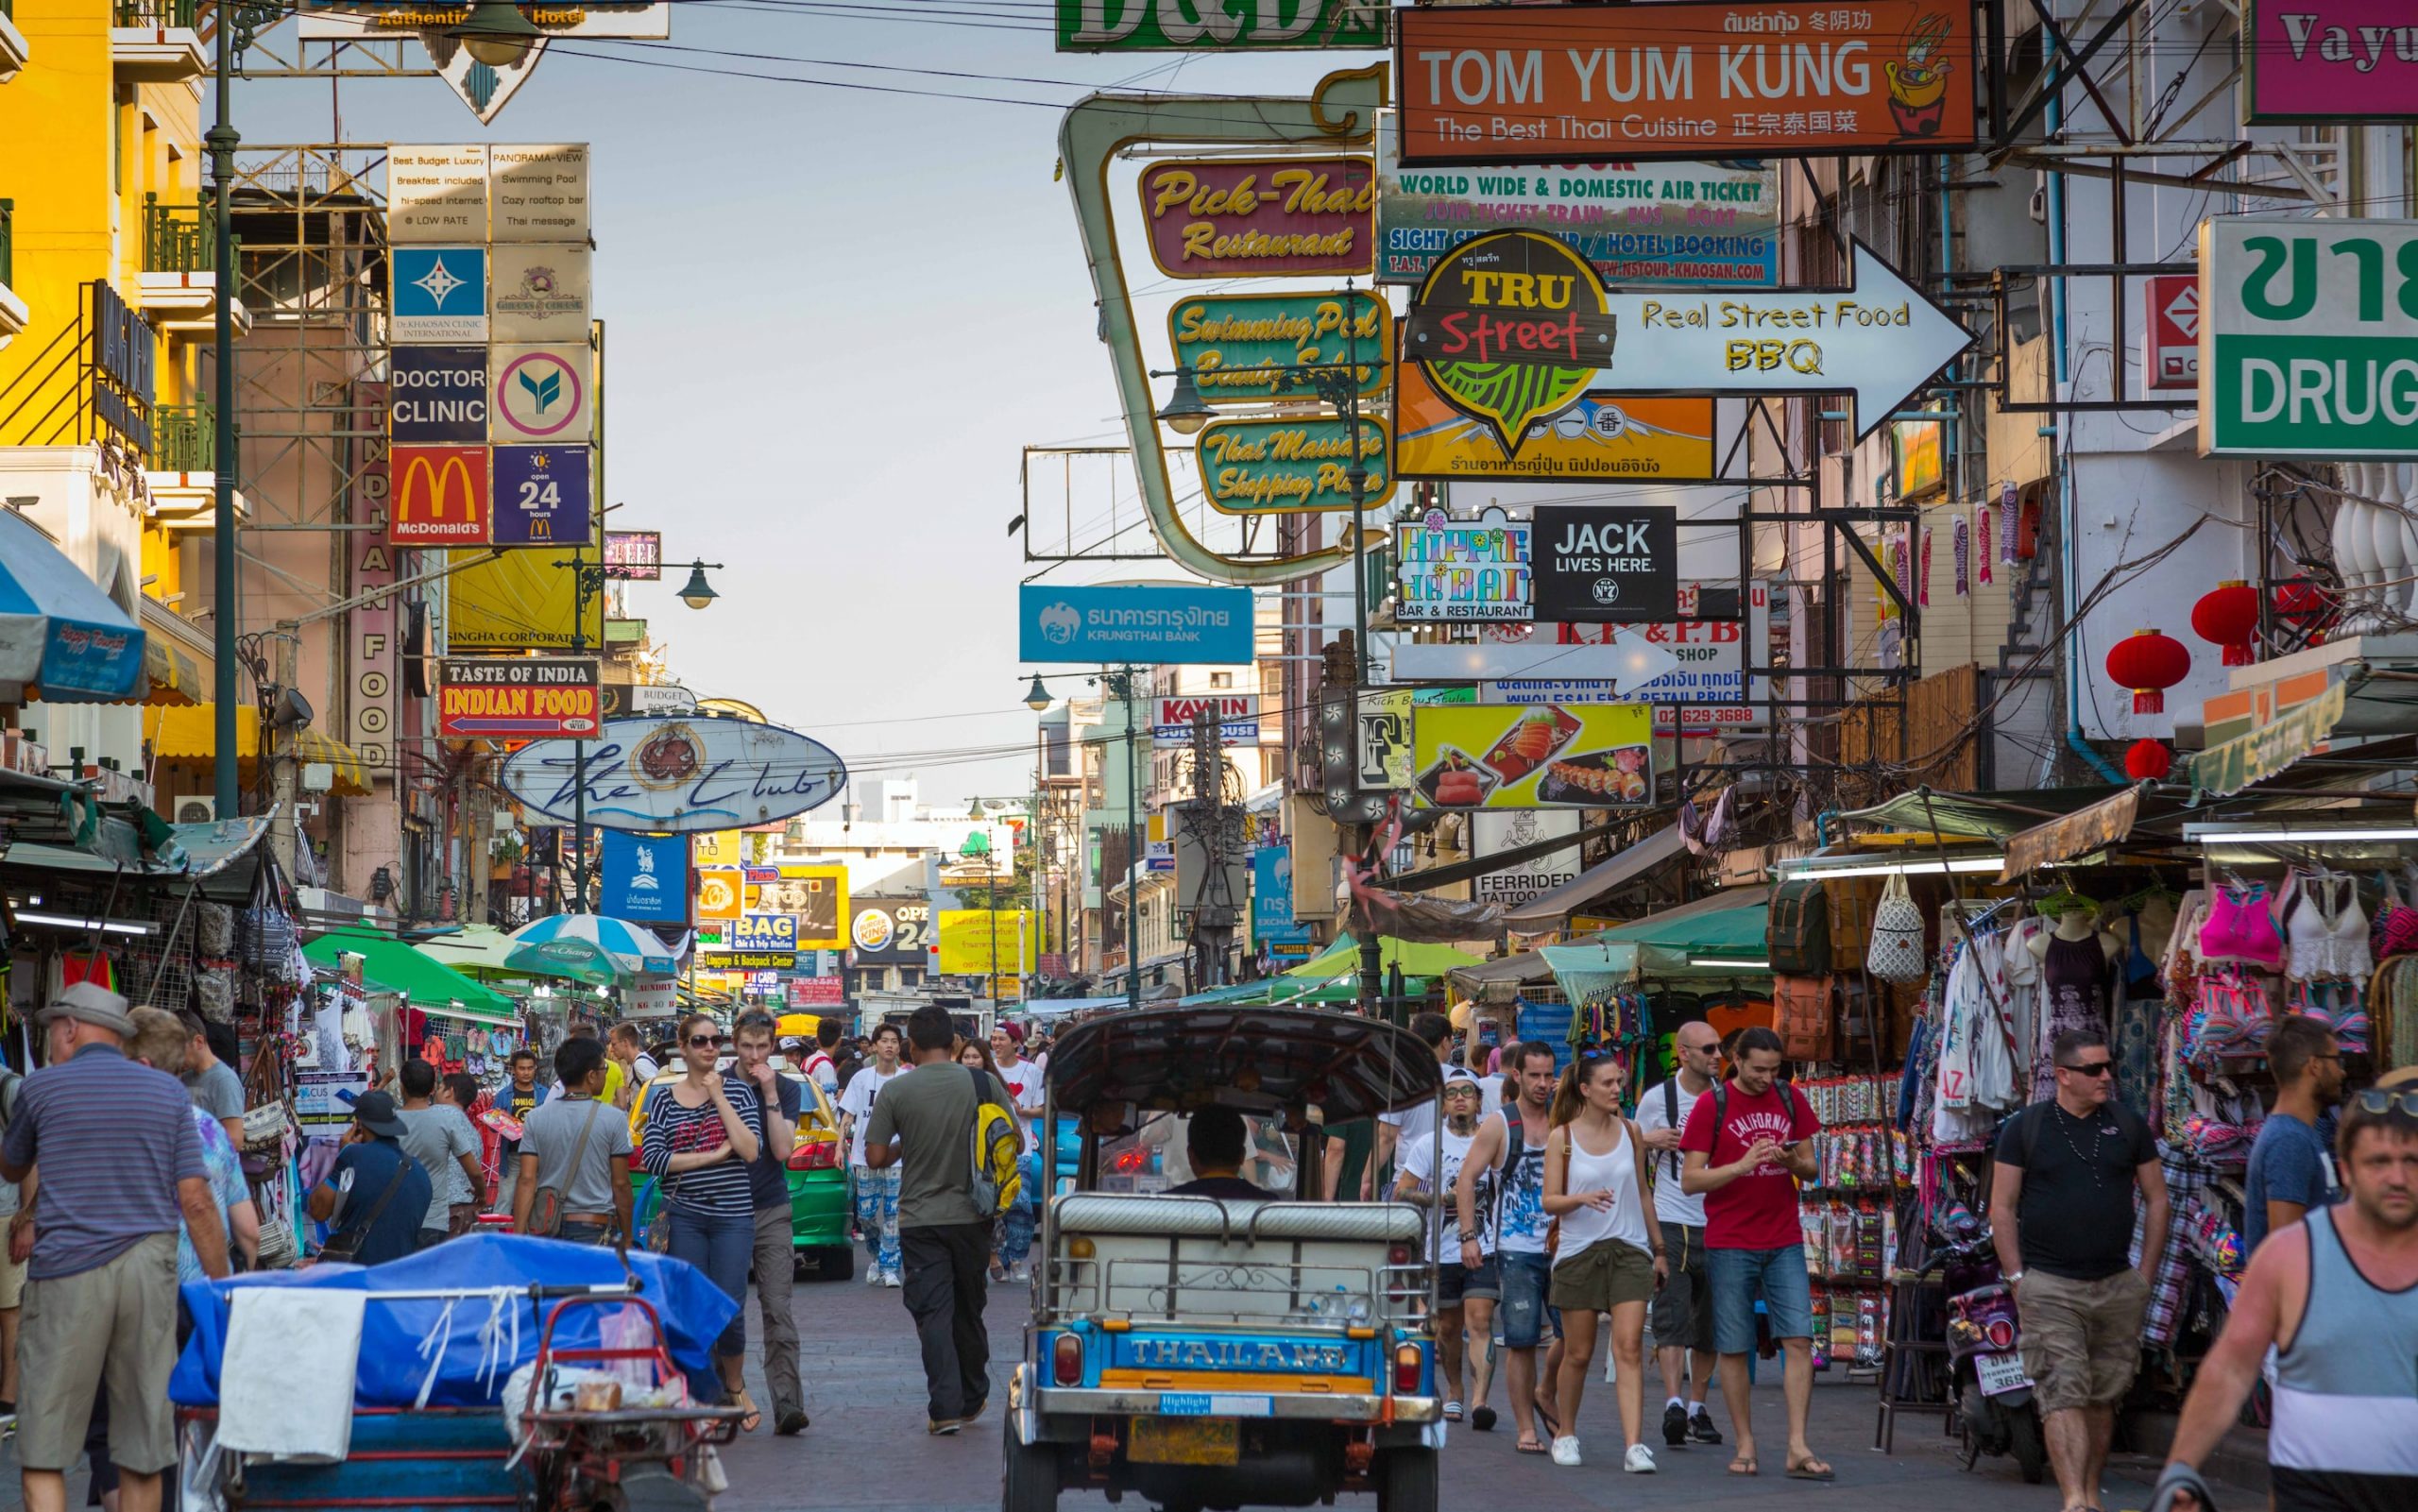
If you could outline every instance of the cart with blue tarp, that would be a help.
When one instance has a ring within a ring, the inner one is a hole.
[[[721,1405],[708,1348],[739,1306],[692,1266],[672,1258],[502,1234],[476,1234],[373,1268],[338,1265],[189,1283],[183,1293],[195,1324],[172,1379],[188,1505],[227,1512],[492,1507],[568,1509],[710,1506],[722,1481],[714,1448],[731,1438],[741,1409]],[[271,1318],[327,1309],[357,1320],[357,1350],[319,1348],[329,1330],[307,1330],[282,1341],[263,1332]],[[350,1413],[329,1392],[349,1366]]]

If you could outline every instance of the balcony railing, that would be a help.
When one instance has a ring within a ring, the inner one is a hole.
[[[214,271],[214,225],[208,204],[170,205],[158,203],[156,195],[146,194],[144,215],[144,271],[186,274]]]
[[[215,427],[214,408],[206,402],[184,405],[159,405],[153,412],[155,470],[188,473],[213,472]]]
[[[196,28],[197,0],[113,0],[113,25],[118,27],[140,28]]]
[[[0,285],[13,284],[13,240],[12,236],[13,198],[0,198]],[[4,11],[9,0],[0,0],[0,11]]]

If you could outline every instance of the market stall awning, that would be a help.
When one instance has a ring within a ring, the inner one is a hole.
[[[575,972],[540,961],[507,965],[506,960],[518,946],[509,934],[489,925],[471,925],[451,933],[433,936],[417,942],[417,948],[448,967],[476,978],[545,977],[562,979],[580,979]]]
[[[2001,841],[2050,817],[2066,814],[2122,790],[2120,786],[2098,785],[2059,789],[1953,793],[1917,789],[1868,808],[1844,811],[1839,817],[1849,822],[1929,836],[1935,823],[1940,836],[1949,839]]]
[[[145,632],[38,528],[14,511],[0,510],[0,684],[14,684],[51,702],[116,702],[135,697],[145,685]]]
[[[1638,967],[1649,975],[1669,976],[1692,973],[1728,976],[1763,970],[1770,889],[1768,885],[1726,890],[1669,910],[1589,936],[1584,943],[1635,945],[1639,950]]]
[[[519,1026],[521,1018],[510,999],[490,990],[404,942],[368,930],[349,928],[331,931],[306,943],[302,952],[313,963],[335,970],[346,953],[363,957],[363,979],[374,989],[401,994],[417,1009],[507,1027]]]
[[[1406,976],[1440,977],[1457,966],[1474,965],[1484,958],[1446,945],[1403,942],[1389,937],[1380,937],[1380,968],[1399,965]],[[1359,946],[1349,935],[1340,937],[1321,954],[1281,974],[1286,977],[1324,979],[1359,969]]]
[[[1465,998],[1483,1003],[1507,1003],[1518,994],[1522,988],[1553,980],[1552,969],[1541,953],[1532,950],[1454,969],[1446,975],[1453,987]]]
[[[1684,841],[1676,824],[1583,872],[1575,878],[1507,911],[1505,922],[1513,930],[1533,930],[1552,926],[1602,894],[1635,878],[1654,867],[1685,853]]]
[[[2137,818],[2143,794],[2153,784],[2143,782],[2068,814],[2010,835],[2005,843],[2006,859],[1999,880],[2008,884],[2036,868],[2086,856],[2119,842],[2129,836]]]
[[[175,759],[213,759],[215,756],[214,704],[203,703],[185,706],[154,706],[144,710],[144,736],[157,757]],[[340,796],[366,796],[371,790],[367,771],[356,750],[307,726],[294,733],[295,758],[302,764],[326,763],[333,768],[333,792]],[[239,770],[256,765],[260,751],[259,719],[248,710],[240,711],[235,722]]]
[[[1634,943],[1608,941],[1599,934],[1578,943],[1545,947],[1537,953],[1552,977],[1572,1003],[1584,1003],[1599,994],[1615,991],[1637,974],[1643,948]]]

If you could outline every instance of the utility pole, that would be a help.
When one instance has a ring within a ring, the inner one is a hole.
[[[1128,662],[1119,676],[1118,687],[1123,701],[1127,745],[1128,898],[1125,912],[1128,963],[1128,1006],[1132,1011],[1140,1008],[1138,898],[1144,848],[1138,819],[1138,738],[1133,691],[1134,667]]]
[[[1192,739],[1195,772],[1195,798],[1186,806],[1185,825],[1201,870],[1187,903],[1190,909],[1195,983],[1198,990],[1225,985],[1239,906],[1227,870],[1238,837],[1231,833],[1223,793],[1223,758],[1218,720],[1208,708],[1194,713]]]
[[[236,637],[238,629],[236,529],[234,501],[237,461],[232,312],[235,274],[231,228],[231,194],[239,135],[231,124],[231,76],[235,6],[216,6],[215,118],[205,138],[212,178],[214,355],[213,566],[214,805],[219,819],[234,818],[239,812]],[[281,857],[291,875],[292,848],[290,828]]]

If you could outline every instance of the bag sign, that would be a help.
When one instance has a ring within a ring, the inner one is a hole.
[[[2203,221],[2200,235],[2200,450],[2202,454],[2396,459],[2418,457],[2418,221],[2372,219],[2330,221],[2228,218]]]

